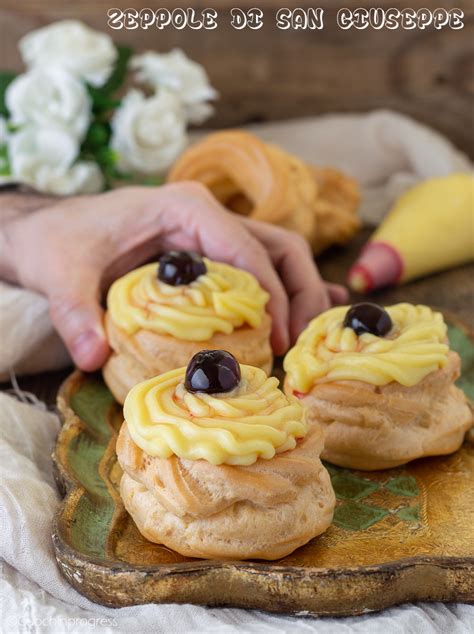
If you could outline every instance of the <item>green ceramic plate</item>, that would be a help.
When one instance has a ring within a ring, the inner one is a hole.
[[[111,606],[121,606],[151,602],[176,602],[258,608],[277,612],[328,615],[359,614],[409,600],[474,601],[474,486],[474,450],[468,439],[460,450],[451,456],[418,460],[401,468],[378,472],[358,472],[327,465],[338,500],[333,524],[325,534],[277,562],[229,562],[194,560],[143,539],[124,509],[116,488],[122,474],[115,455],[116,436],[122,422],[121,410],[100,378],[75,372],[65,383],[59,396],[59,408],[65,420],[53,458],[59,487],[67,495],[54,521],[53,540],[57,560],[64,575],[76,589],[94,601]],[[459,385],[474,399],[474,346],[466,331],[451,323],[449,333],[451,344],[462,355],[463,375]]]

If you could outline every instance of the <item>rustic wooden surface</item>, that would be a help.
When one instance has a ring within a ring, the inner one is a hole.
[[[316,2],[279,3],[272,0],[243,0],[235,5],[243,8],[257,6],[264,10],[264,27],[259,31],[235,30],[230,27],[229,11],[233,4],[225,0],[200,0],[190,3],[174,3],[167,0],[150,0],[139,5],[151,8],[185,6],[216,8],[219,12],[219,27],[212,31],[177,30],[168,28],[162,31],[151,28],[147,30],[113,31],[107,27],[107,9],[111,7],[125,8],[138,5],[127,0],[84,0],[79,3],[68,0],[0,0],[0,67],[22,69],[16,46],[19,38],[30,30],[58,19],[80,18],[96,29],[107,30],[117,40],[141,49],[166,51],[175,46],[181,47],[193,58],[204,64],[221,97],[217,114],[209,124],[215,128],[338,111],[363,111],[376,108],[393,108],[430,125],[447,135],[458,147],[474,155],[474,127],[472,123],[473,72],[474,4],[466,0],[443,4],[436,0],[417,0],[373,3],[366,0],[349,0],[345,3],[323,0]],[[351,8],[375,6],[406,8],[460,7],[465,13],[465,27],[461,30],[427,28],[423,30],[340,30],[336,24],[336,13],[343,5]],[[278,30],[274,24],[277,8],[294,5],[300,7],[318,6],[325,9],[325,27],[322,31]]]
[[[390,304],[402,301],[408,301],[414,303],[423,303],[435,306],[456,316],[465,324],[474,330],[474,265],[466,265],[397,287],[372,294],[374,300],[384,304]],[[356,237],[346,248],[334,248],[319,258],[319,263],[322,274],[327,280],[343,284],[350,265],[354,260],[362,245],[370,234],[370,230],[364,229]],[[31,392],[50,405],[54,405],[58,388],[70,371],[69,369],[56,372],[44,373],[38,376],[20,377],[18,381],[20,388]],[[12,386],[6,384],[0,385],[0,389],[5,389]],[[359,300],[361,296],[352,295],[352,299]]]

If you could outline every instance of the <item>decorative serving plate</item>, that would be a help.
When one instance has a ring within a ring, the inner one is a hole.
[[[95,602],[114,607],[148,603],[187,603],[255,608],[284,613],[320,615],[344,615],[364,613],[407,601],[474,601],[474,447],[471,433],[460,450],[451,456],[418,460],[400,468],[376,472],[353,471],[328,465],[337,499],[333,524],[326,533],[279,561],[215,561],[186,558],[165,547],[151,543],[142,537],[122,505],[118,490],[121,473],[115,454],[116,437],[123,420],[121,408],[98,376],[74,372],[61,387],[57,402],[64,422],[53,457],[57,482],[65,498],[54,520],[53,543],[59,567],[72,586]],[[461,327],[450,325],[450,345],[461,354],[463,362],[462,386],[470,398],[474,398],[474,346],[471,339]]]

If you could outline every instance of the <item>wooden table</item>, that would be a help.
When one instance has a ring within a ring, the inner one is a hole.
[[[107,11],[111,6],[123,9],[137,5],[126,0],[83,0],[76,2],[61,0],[0,0],[0,68],[22,70],[22,64],[16,43],[26,32],[60,19],[81,19],[92,27],[109,33],[115,41],[132,46],[136,51],[151,49],[162,53],[179,46],[192,58],[203,64],[220,95],[219,106],[209,125],[216,128],[336,112],[363,112],[378,108],[390,108],[410,116],[442,132],[461,149],[474,156],[474,127],[472,123],[473,72],[474,4],[468,0],[459,0],[455,3],[436,0],[395,0],[378,3],[368,0],[344,2],[300,0],[296,3],[286,3],[281,0],[241,0],[235,5],[227,0],[197,0],[187,3],[177,3],[171,0],[149,0],[138,5],[152,8],[194,7],[197,11],[206,7],[218,10],[218,28],[209,31],[167,28],[158,32],[157,28],[115,31],[107,27]],[[367,7],[430,9],[457,7],[465,12],[464,29],[388,29],[342,30],[337,25],[337,11],[346,6],[350,8]],[[277,9],[288,7],[321,7],[324,11],[324,28],[320,30],[279,30],[276,26]],[[259,30],[235,30],[230,25],[230,9],[234,6],[242,8],[259,7],[264,13],[264,26]]]
[[[401,287],[389,289],[375,293],[371,296],[373,300],[387,305],[402,301],[407,301],[413,303],[424,303],[435,306],[452,314],[474,329],[474,264],[470,264],[412,282]],[[362,230],[346,248],[333,248],[319,259],[319,265],[324,278],[330,281],[344,283],[349,266],[354,260],[362,245],[370,234],[370,230]],[[55,372],[45,373],[35,376],[18,378],[18,382],[21,389],[30,391],[49,405],[55,404],[56,394],[59,386],[69,373],[70,369]],[[360,301],[361,296],[353,295],[351,299]],[[2,384],[1,389],[12,387],[7,384]]]

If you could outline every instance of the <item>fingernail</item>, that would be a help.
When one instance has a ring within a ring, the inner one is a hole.
[[[99,342],[103,342],[103,339],[97,331],[93,330],[87,330],[89,331],[82,332],[74,341],[72,345],[72,353],[75,360],[79,363],[90,355]]]
[[[98,327],[96,329],[88,330],[80,334],[73,343],[71,347],[71,352],[77,366],[84,371],[89,372],[98,370],[105,362],[110,353],[110,349],[102,328]]]

